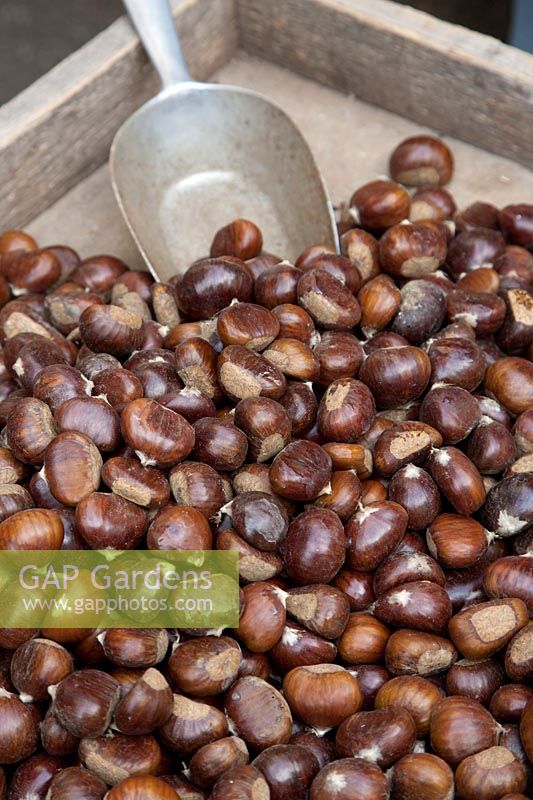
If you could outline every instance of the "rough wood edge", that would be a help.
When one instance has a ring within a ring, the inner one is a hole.
[[[122,17],[15,98],[0,108],[0,184],[4,187],[0,204],[0,217],[3,228],[20,227],[41,212],[106,160],[114,134],[124,120],[157,90],[157,80],[127,19]],[[173,12],[192,75],[203,80],[232,57],[237,47],[237,20],[234,0],[173,0]]]
[[[529,166],[533,166],[533,138],[531,134],[531,120],[533,116],[533,56],[504,44],[490,37],[438,20],[423,12],[384,0],[265,0],[238,0],[240,45],[253,56],[267,59],[326,85],[353,94],[359,98]]]

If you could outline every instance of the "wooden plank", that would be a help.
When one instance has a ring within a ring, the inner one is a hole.
[[[238,0],[241,45],[252,55],[265,58],[313,79],[416,121],[533,167],[533,137],[530,132],[533,115],[533,56],[478,33],[436,19],[420,11],[385,0],[268,0]]]
[[[289,113],[307,138],[323,174],[334,204],[347,200],[358,186],[387,172],[388,157],[395,144],[404,138],[424,131],[419,124],[307,79],[275,65],[240,53],[213,75],[213,80],[255,89],[270,97]],[[41,245],[63,242],[72,245],[85,257],[97,253],[108,252],[120,256],[132,267],[143,267],[142,259],[124,223],[113,194],[107,166],[102,166],[93,174],[78,184],[30,224],[28,229]],[[456,167],[452,182],[447,186],[460,208],[481,199],[491,202],[499,207],[533,197],[533,171],[512,161],[474,147],[461,141],[446,137],[446,141],[453,151]]]
[[[101,34],[66,59],[30,87],[0,109],[0,184],[3,188],[0,204],[0,218],[3,229],[22,226],[106,160],[114,133],[131,113],[157,91],[157,79],[127,19],[122,17]],[[173,0],[173,12],[192,74],[203,80],[231,57],[237,45],[237,28],[234,0]]]

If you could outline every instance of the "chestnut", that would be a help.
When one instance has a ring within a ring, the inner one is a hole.
[[[386,800],[389,794],[387,779],[379,767],[362,758],[346,758],[337,760],[324,766],[313,781],[310,792],[310,800],[342,800],[349,797],[363,797],[369,800]]]
[[[261,252],[263,240],[260,229],[251,221],[244,219],[236,219],[218,230],[213,239],[210,250],[210,257],[215,258],[221,256],[235,256],[240,259],[245,260],[257,257]]]
[[[172,468],[169,476],[170,488],[177,504],[193,506],[208,519],[212,517],[224,503],[224,495],[222,483],[219,475],[210,465],[189,461],[184,461]]]
[[[291,589],[285,599],[288,613],[313,632],[328,639],[334,639],[341,635],[345,629],[349,618],[349,602],[344,593],[340,590],[328,585],[315,584]]]
[[[228,735],[228,722],[223,712],[212,705],[188,698],[184,695],[174,694],[172,713],[167,721],[158,731],[158,737],[163,745],[172,752],[184,757],[190,756],[204,745]]]
[[[44,453],[47,447],[57,434],[57,430],[50,409],[46,403],[39,399],[27,397],[19,400],[7,418],[5,430],[5,437],[12,454],[6,453],[4,461],[9,458],[12,467],[17,467],[16,459],[25,463],[39,465],[43,463]],[[21,479],[24,473],[22,466],[18,464],[18,475],[4,474],[4,483],[15,482]]]
[[[319,770],[319,764],[311,750],[300,745],[291,743],[287,745],[275,745],[265,750],[254,759],[251,765],[262,773],[269,787],[271,800],[303,800],[306,796],[312,781]]]
[[[91,439],[101,452],[110,452],[117,449],[121,441],[120,428],[120,419],[117,413],[108,402],[100,398],[88,397],[74,397],[62,403],[57,409],[54,415],[54,421],[59,432],[74,431],[84,434]]]
[[[379,242],[379,258],[383,271],[395,278],[420,278],[435,271],[443,264],[446,257],[446,240],[440,231],[426,225],[406,223],[392,226],[384,233]],[[443,304],[443,295],[435,285],[436,296],[440,298],[440,308]]]
[[[65,797],[73,798],[71,800],[102,800],[107,790],[106,784],[98,777],[82,767],[67,767],[57,772],[52,779],[49,788],[47,796],[47,800],[61,800]]]
[[[352,517],[348,522],[345,530],[348,541],[346,556],[347,566],[359,570],[373,570],[396,548],[406,531],[408,516],[404,508],[398,504],[390,501],[384,501],[365,506]]]
[[[99,304],[93,304],[84,310],[79,319],[80,334],[83,341],[93,352],[107,352],[120,358],[129,355],[141,345],[142,327],[142,318],[137,314],[126,311],[116,306],[107,306]]]
[[[483,475],[497,474],[510,465],[516,456],[516,446],[511,433],[504,425],[489,418],[482,416],[478,425],[472,433],[466,443],[465,452]]]
[[[287,621],[281,637],[269,652],[269,657],[276,671],[282,676],[295,668],[332,663],[337,655],[337,648],[333,643],[313,633],[297,623]]]
[[[420,552],[402,552],[397,550],[381,563],[374,574],[374,590],[378,596],[390,589],[401,584],[419,580],[429,580],[442,586],[445,584],[445,576],[439,564],[427,554]]]
[[[179,309],[193,319],[200,320],[212,316],[231,304],[234,299],[244,302],[250,302],[252,295],[252,277],[240,259],[237,257],[232,259],[218,258],[203,259],[193,264],[185,273],[176,287],[176,297]]]
[[[204,636],[194,638],[179,644],[174,649],[168,663],[168,669],[171,682],[174,687],[187,694],[200,697],[218,694],[226,690],[237,677],[241,658],[241,650],[233,640],[223,637]]]
[[[434,427],[442,436],[445,444],[454,444],[466,438],[480,421],[481,413],[476,398],[464,389],[457,386],[443,386],[439,384],[432,387],[423,400],[420,409],[420,420]]]
[[[227,693],[225,703],[226,711],[239,736],[253,749],[261,751],[273,745],[288,743],[291,734],[292,718],[289,706],[281,693],[263,680],[253,676],[247,676],[238,679],[231,687]]]
[[[409,216],[409,221],[414,222],[432,220],[436,222],[443,222],[453,218],[456,207],[454,199],[447,190],[437,186],[424,185],[417,189],[411,199],[411,206]]]
[[[530,615],[533,610],[533,592],[531,582],[531,577],[533,569],[533,556],[509,556],[494,560],[486,568],[483,580],[483,588],[489,598],[496,598],[513,597],[522,599],[528,608]]]
[[[31,494],[20,485],[6,483],[8,484],[0,484],[0,523],[9,517],[20,511],[26,510],[34,506],[34,501]]]
[[[392,768],[390,782],[391,800],[443,800],[447,800],[453,796],[454,790],[454,776],[452,770],[444,760],[432,754],[426,753],[412,753],[401,758]]]
[[[279,325],[279,337],[295,339],[311,345],[313,338],[316,334],[313,321],[309,314],[303,308],[291,303],[283,303],[271,309],[278,321]]]
[[[506,477],[489,490],[481,512],[481,520],[487,529],[499,536],[506,537],[512,536],[528,528],[533,520],[532,512],[533,482],[533,474],[522,473]]]
[[[501,227],[508,240],[513,243],[530,249],[533,244],[533,205],[522,203],[520,204],[508,205],[499,211],[498,220]]]
[[[490,699],[505,677],[502,667],[497,661],[490,659],[483,659],[476,661],[464,659],[456,662],[450,669],[446,677],[446,691],[448,695],[460,695],[471,698],[487,706]]]
[[[394,181],[384,180],[374,180],[357,189],[352,196],[349,203],[350,207],[350,213],[356,224],[371,230],[381,231],[398,224],[409,216],[410,198],[404,187]]]
[[[332,580],[332,585],[340,589],[344,592],[348,599],[351,611],[361,611],[366,609],[371,604],[375,597],[372,585],[372,573],[345,569],[341,569]]]
[[[175,800],[178,796],[172,787],[159,778],[149,775],[136,775],[123,779],[109,791],[105,796],[105,800],[141,800],[145,797],[149,797],[153,800]]]
[[[364,283],[377,276],[380,271],[378,255],[378,242],[370,233],[360,228],[352,228],[341,235],[341,248],[342,252],[357,269]]]
[[[11,782],[9,796],[10,800],[25,800],[25,798],[33,798],[37,800],[44,800],[47,791],[54,776],[63,768],[64,764],[61,760],[43,753],[37,753],[20,764],[13,775]]]
[[[270,479],[273,489],[284,498],[301,501],[310,501],[316,499],[329,482],[331,475],[331,459],[324,449],[315,443],[301,440],[296,440],[290,443],[277,454],[270,468]]]
[[[507,647],[505,655],[505,671],[511,680],[520,681],[530,677],[533,673],[533,659],[531,646],[533,642],[533,624],[529,623],[514,635]]]
[[[457,792],[459,796],[465,800],[491,800],[503,797],[504,794],[519,793],[526,788],[526,772],[516,755],[507,748],[498,746],[493,746],[463,759],[456,770],[455,779]]]
[[[424,351],[418,348],[410,346],[402,346],[376,350],[369,354],[361,366],[359,373],[359,379],[368,386],[374,396],[378,407],[387,409],[406,404],[415,399],[423,392],[430,380],[431,368],[430,360]]]
[[[291,433],[291,421],[284,407],[274,400],[264,397],[247,397],[239,402],[235,410],[234,422],[247,436],[250,443],[249,452],[254,461],[261,462],[268,461],[288,444]]]
[[[165,723],[170,716],[173,705],[173,695],[166,679],[158,670],[149,667],[119,701],[114,711],[114,725],[120,732],[131,735],[139,735],[151,733]]]
[[[156,282],[151,285],[150,290],[150,296],[155,318],[159,324],[172,328],[181,324],[181,317],[176,300],[174,289],[170,284]]]
[[[452,153],[446,144],[441,140],[429,135],[418,135],[406,139],[397,146],[390,157],[389,169],[392,177],[400,183],[415,186],[441,186],[449,182],[453,173],[454,163]]]
[[[229,345],[222,352],[218,358],[217,369],[220,386],[230,399],[237,402],[245,398],[262,396],[277,400],[284,394],[286,387],[286,379],[281,371],[262,356],[250,349],[241,345]]]
[[[157,508],[167,503],[170,496],[170,490],[168,482],[159,471],[151,467],[143,467],[135,458],[115,457],[109,459],[103,466],[101,476],[103,481],[111,490],[115,494],[138,505],[148,508]]]
[[[168,467],[184,459],[191,451],[194,445],[195,438],[193,428],[178,414],[150,399],[138,399],[127,404],[122,413],[121,421],[122,433],[126,441],[135,451],[144,466]]]
[[[317,357],[309,345],[297,339],[285,338],[277,338],[263,353],[266,360],[271,364],[277,367],[285,376],[303,381],[317,381],[320,371],[320,365]]]
[[[455,514],[445,513],[434,518],[427,531],[427,539],[428,547],[433,556],[444,566],[457,569],[461,569],[471,566],[482,558],[488,550],[489,538],[487,532],[480,523],[471,518]]]
[[[298,282],[297,289],[298,304],[306,310],[317,324],[328,330],[350,330],[360,321],[361,311],[359,304],[351,291],[339,280],[323,270],[316,268],[304,273]]]
[[[112,736],[103,736],[81,739],[78,752],[81,761],[87,769],[108,784],[115,785],[132,775],[144,775],[157,773],[160,767],[161,759],[161,753],[160,746],[152,735],[127,736],[114,732]]]
[[[293,712],[306,723],[319,730],[337,727],[341,722],[362,707],[362,696],[355,678],[341,666],[333,664],[319,664],[317,665],[297,667],[286,675],[283,682],[283,693]]]
[[[449,272],[456,280],[464,274],[481,267],[492,267],[498,258],[505,253],[505,241],[502,234],[498,231],[483,227],[479,227],[461,232],[452,240],[449,246],[446,258],[446,265]]]
[[[412,751],[416,740],[416,726],[414,720],[407,710],[402,707],[388,707],[371,711],[362,711],[349,716],[339,727],[336,734],[335,743],[340,755],[344,757],[362,758],[386,770],[402,757]]]
[[[312,508],[297,516],[291,523],[282,545],[282,556],[285,569],[292,581],[299,585],[314,583],[329,583],[344,563],[346,543],[344,529],[338,517],[332,510]]]
[[[77,531],[92,549],[132,549],[140,543],[148,529],[148,517],[142,508],[118,495],[93,492],[82,499],[76,507],[75,518]]]
[[[140,628],[130,629],[113,628],[105,631],[98,635],[98,640],[102,646],[107,659],[117,665],[131,668],[140,667],[145,668],[153,666],[163,660],[168,648],[168,635],[165,629],[144,629]]]
[[[281,501],[273,495],[263,492],[245,492],[237,495],[230,503],[223,507],[222,511],[231,517],[233,527],[238,535],[251,545],[261,550],[270,551],[275,551],[287,532],[288,528],[288,516],[286,510]]]
[[[342,378],[331,383],[320,401],[317,418],[321,435],[328,440],[342,442],[355,443],[369,428],[375,416],[375,404],[373,396],[365,384],[350,378]]]
[[[380,595],[376,601],[374,612],[378,618],[387,624],[391,624],[397,627],[407,627],[432,633],[440,633],[445,630],[452,613],[451,603],[445,590],[440,586],[430,581],[415,581],[396,586]]]
[[[372,474],[372,468],[373,464],[372,453],[368,448],[360,444],[330,442],[323,445],[322,448],[331,459],[333,470],[354,470],[357,476],[364,480]]]
[[[428,349],[428,354],[431,364],[431,379],[433,383],[449,383],[471,391],[477,387],[483,379],[487,365],[485,356],[478,344],[468,339],[462,338],[450,337],[448,338],[438,338],[431,343]]]
[[[234,767],[225,772],[217,781],[214,786],[210,796],[212,800],[252,800],[270,797],[270,792],[268,784],[259,769],[248,765],[243,766]]]
[[[464,453],[453,447],[445,447],[432,450],[428,459],[428,464],[431,475],[442,492],[458,513],[468,515],[479,509],[485,499],[485,488],[481,477],[476,467]]]
[[[414,675],[405,675],[392,678],[378,690],[375,700],[375,709],[402,708],[408,711],[415,722],[417,735],[421,739],[429,733],[431,712],[434,707],[442,698],[442,694],[438,687],[428,679]]]
[[[288,262],[284,261],[272,267],[260,275],[254,282],[254,293],[256,301],[268,309],[273,309],[278,305],[290,303],[295,305],[297,298],[297,285],[302,273],[300,269],[293,266]]]
[[[54,438],[47,447],[44,453],[44,473],[52,495],[60,502],[68,506],[74,506],[87,497],[99,487],[102,458],[95,444],[84,434],[73,431],[61,433]]]
[[[362,282],[362,277],[357,266],[350,261],[346,256],[328,252],[322,252],[308,257],[304,264],[300,259],[297,259],[296,266],[304,271],[311,269],[319,269],[327,272],[347,286],[350,291],[356,294],[360,287]]]
[[[425,280],[411,280],[401,288],[400,304],[392,322],[392,330],[406,339],[410,344],[417,345],[427,340],[441,327],[445,314],[445,299],[444,294],[440,287]]]
[[[24,702],[45,701],[48,697],[48,687],[59,682],[73,671],[73,662],[70,653],[60,645],[55,642],[44,639],[31,639],[18,647],[13,656],[11,663],[11,676],[13,683]]]
[[[372,614],[365,612],[351,613],[347,625],[338,643],[338,650],[340,658],[349,665],[372,664],[378,664],[384,660],[385,650],[390,633],[389,629]]]
[[[458,696],[452,696],[443,699],[435,706],[431,714],[430,729],[431,744],[433,751],[447,762],[452,768],[456,768],[463,759],[482,750],[497,745],[500,729],[490,713],[478,702],[469,698]]]
[[[369,337],[381,330],[394,318],[400,307],[401,299],[401,293],[390,276],[382,274],[365,283],[358,293],[357,298],[361,308],[361,328],[365,336]]]
[[[446,308],[448,316],[451,322],[463,320],[473,327],[479,336],[488,336],[500,328],[505,318],[506,308],[504,301],[493,293],[489,292],[469,292],[459,289],[448,293],[446,300]]]
[[[51,510],[30,508],[15,513],[0,523],[0,550],[59,550],[63,541],[63,522]]]
[[[507,357],[500,359],[491,365],[487,370],[484,383],[485,389],[491,394],[512,414],[517,416],[531,407],[533,403],[533,364],[524,358],[516,357]]]
[[[36,706],[24,703],[14,694],[0,688],[0,712],[2,720],[2,736],[0,740],[0,763],[4,765],[15,763],[29,757],[37,748],[39,740],[39,714]]]
[[[426,471],[414,465],[408,465],[394,474],[389,485],[389,499],[400,505],[406,510],[408,515],[407,526],[412,529],[419,530],[428,526],[441,510],[441,500],[439,491],[434,481]]]
[[[79,370],[65,364],[55,364],[42,369],[33,385],[33,393],[34,397],[46,403],[54,414],[62,403],[71,398],[90,395],[92,384]]]
[[[231,471],[239,468],[245,460],[248,444],[245,434],[233,424],[216,418],[203,418],[194,423],[193,427],[195,438],[195,447],[193,453],[194,459],[220,471]]]
[[[526,605],[517,597],[507,599],[498,599],[473,605],[461,611],[450,620],[449,633],[451,639],[457,648],[466,658],[477,659],[489,656],[501,649],[528,621],[529,617]]]
[[[191,778],[196,786],[208,789],[226,772],[234,768],[248,764],[249,756],[245,742],[237,736],[231,736],[216,740],[201,747],[191,758],[189,769]]]
[[[65,678],[56,686],[48,690],[53,698],[53,711],[58,721],[71,734],[79,738],[86,736],[96,737],[102,735],[109,727],[115,707],[119,699],[120,691],[118,682],[106,673],[99,670],[83,669],[74,672]]]
[[[413,421],[406,421],[396,425],[392,425],[384,429],[375,442],[373,453],[375,469],[382,475],[388,477],[393,475],[402,468],[424,463],[427,458],[433,445],[437,447],[442,444],[442,436],[438,431],[427,424]]]
[[[236,303],[221,311],[217,318],[217,333],[224,345],[244,345],[254,350],[260,351],[265,349],[280,333],[280,324],[275,314],[262,306],[248,303]]]
[[[533,699],[533,689],[523,684],[506,684],[495,691],[490,699],[489,710],[498,722],[506,722],[519,723],[522,713],[529,701]]]

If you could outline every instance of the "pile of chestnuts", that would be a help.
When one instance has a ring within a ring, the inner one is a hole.
[[[251,221],[236,219],[216,233],[207,256],[164,285],[108,255],[84,259],[66,245],[41,247],[22,230],[0,236],[0,549],[218,549],[239,553],[241,612],[238,630],[0,629],[0,798],[12,800],[378,800],[524,800],[533,793],[533,507],[533,205],[494,206],[480,201],[459,212],[445,187],[454,169],[450,149],[434,137],[418,136],[400,143],[390,158],[390,178],[360,186],[338,216],[343,255],[313,243],[292,264],[263,250],[261,230]]]

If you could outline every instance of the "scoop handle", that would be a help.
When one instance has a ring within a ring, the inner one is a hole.
[[[168,0],[122,0],[130,18],[151,61],[159,75],[164,88],[169,88],[178,84],[192,80],[183,53],[175,27]]]

